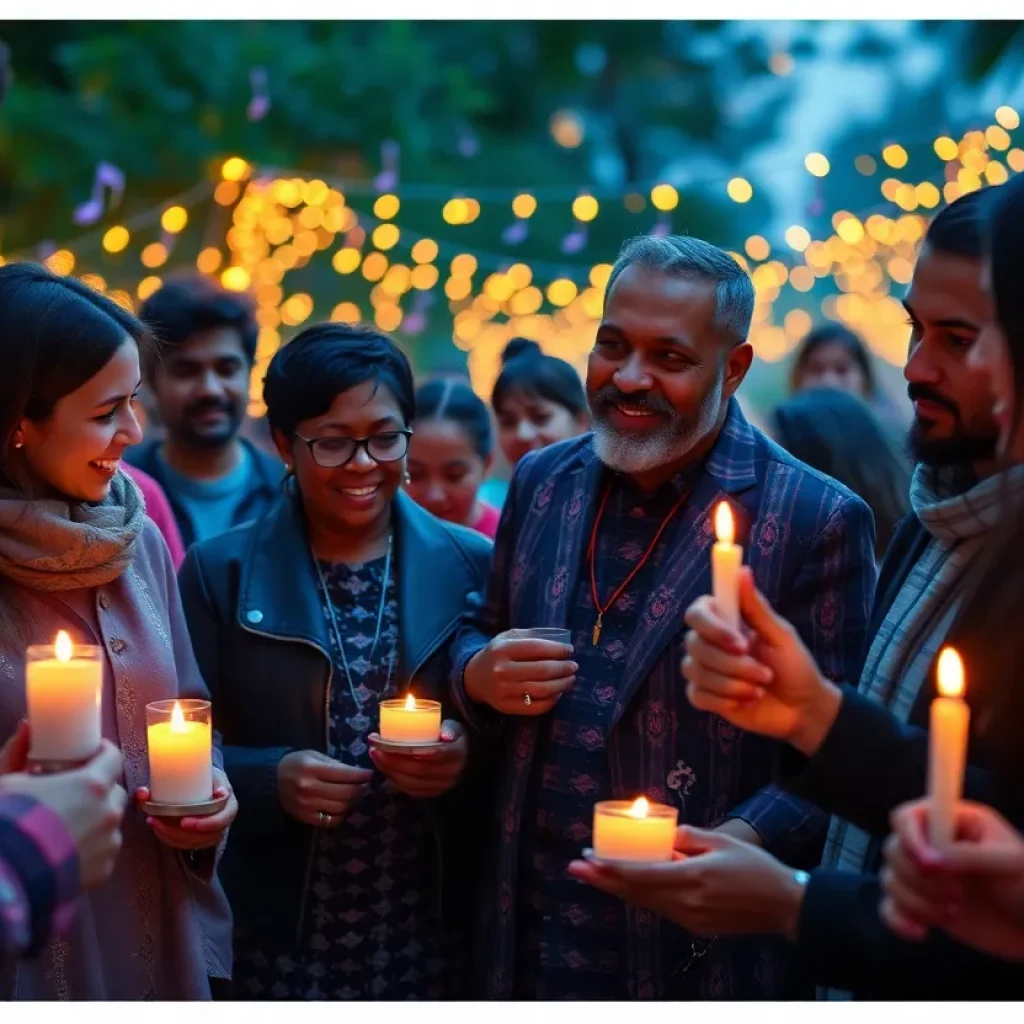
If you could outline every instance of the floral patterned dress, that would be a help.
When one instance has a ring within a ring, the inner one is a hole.
[[[443,999],[449,995],[449,960],[438,908],[437,841],[422,807],[377,773],[368,792],[339,827],[317,831],[301,943],[285,955],[246,949],[240,936],[235,975],[235,987],[250,997],[301,1000],[384,1000]],[[394,572],[388,580],[379,637],[374,647],[384,576],[385,558],[359,565],[320,563],[344,645],[351,685],[336,640],[332,639],[333,678],[330,707],[330,756],[351,766],[373,769],[367,736],[379,728],[378,701],[394,691],[398,649],[398,613]],[[329,613],[324,607],[329,633],[333,636]]]

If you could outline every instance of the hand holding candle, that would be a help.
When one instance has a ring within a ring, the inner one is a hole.
[[[739,592],[739,575],[742,562],[742,547],[735,543],[735,527],[733,514],[728,503],[724,501],[718,505],[715,515],[715,529],[717,540],[712,549],[712,577],[713,595],[727,623],[736,629],[740,627]]]
[[[930,714],[929,753],[929,837],[932,845],[939,851],[948,850],[954,839],[955,806],[961,797],[968,741],[970,710],[963,698],[965,678],[963,663],[955,649],[946,646],[940,653],[937,669],[938,696],[932,702]]]
[[[644,796],[632,801],[603,801],[595,805],[593,823],[593,852],[596,857],[604,860],[642,863],[672,860],[679,811],[670,806],[649,802]]]
[[[385,700],[380,702],[380,738],[389,743],[412,745],[431,745],[439,742],[441,729],[441,706],[439,702],[428,700],[417,700],[410,692],[406,698]]]
[[[200,804],[211,800],[213,796],[212,731],[209,701],[186,699],[151,703],[146,707],[150,774],[150,792],[152,801],[159,804],[176,805]]]

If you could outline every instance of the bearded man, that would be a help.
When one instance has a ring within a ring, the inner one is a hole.
[[[501,781],[494,807],[495,855],[481,909],[481,977],[489,998],[568,999],[781,998],[793,991],[785,943],[772,938],[697,939],[677,926],[575,881],[566,868],[590,842],[595,801],[645,796],[678,807],[680,822],[723,831],[765,847],[796,870],[817,864],[824,836],[824,814],[770,786],[777,745],[689,706],[679,672],[686,607],[709,590],[713,511],[721,500],[730,503],[757,584],[798,631],[827,675],[838,680],[859,669],[875,576],[872,513],[851,491],[798,462],[747,423],[734,396],[754,357],[747,339],[754,303],[752,282],[728,253],[698,239],[638,237],[625,245],[613,270],[586,380],[594,433],[530,454],[518,464],[499,527],[488,593],[475,601],[454,646],[453,692],[465,721],[499,752]],[[571,646],[523,635],[532,626],[570,629]]]

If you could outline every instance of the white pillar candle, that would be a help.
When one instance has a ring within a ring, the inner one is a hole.
[[[644,796],[634,801],[603,801],[595,805],[593,823],[593,849],[596,857],[607,860],[644,863],[672,860],[678,817],[677,809],[667,805],[650,803]]]
[[[209,713],[209,703],[205,701],[187,700],[152,704],[147,706],[148,726],[147,731],[149,760],[151,801],[164,804],[194,804],[211,800],[213,795],[212,750],[212,726]]]
[[[712,575],[713,595],[715,600],[729,624],[738,630],[740,626],[739,597],[739,573],[742,562],[742,547],[734,543],[735,531],[734,519],[728,503],[723,501],[718,506],[715,516],[715,529],[717,540],[712,549]]]
[[[963,698],[965,679],[963,663],[955,649],[946,646],[940,653],[937,671],[938,696],[932,701],[930,713],[929,752],[929,836],[932,846],[939,850],[948,849],[955,837],[955,807],[961,797],[968,742],[970,710]]]
[[[393,699],[382,701],[379,706],[380,736],[382,740],[413,745],[420,744],[431,744],[439,742],[441,727],[441,706],[439,702],[428,700],[417,700],[411,693],[404,699]]]
[[[67,632],[58,633],[54,646],[34,645],[28,648],[26,664],[26,699],[30,732],[30,758],[35,761],[66,762],[83,761],[93,756],[100,748],[102,735],[101,706],[103,683],[103,664],[102,649],[90,646],[74,646]]]

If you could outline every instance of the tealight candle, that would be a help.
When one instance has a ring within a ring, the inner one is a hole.
[[[213,794],[212,741],[212,726],[209,701],[187,699],[155,702],[146,706],[150,777],[150,798],[156,804],[195,804],[211,801]]]
[[[742,546],[735,544],[735,527],[732,512],[727,502],[723,501],[718,506],[715,516],[715,529],[717,540],[712,549],[712,587],[715,600],[729,624],[736,629],[740,628],[739,594],[739,573],[742,563]]]
[[[634,801],[603,801],[595,805],[593,823],[593,848],[595,856],[601,859],[617,861],[646,862],[668,861],[672,859],[678,819],[678,810],[669,806],[650,802],[643,796]]]
[[[381,739],[389,742],[416,745],[439,743],[441,728],[441,706],[439,702],[430,700],[417,700],[411,693],[404,699],[392,699],[381,701],[379,708],[380,715],[379,730]]]
[[[929,836],[932,846],[940,850],[947,849],[954,840],[955,807],[961,796],[968,741],[970,709],[963,699],[965,676],[962,660],[954,648],[946,647],[940,653],[937,669],[937,683],[939,694],[931,703],[929,739]]]
[[[30,759],[37,762],[76,763],[92,757],[100,748],[102,735],[101,704],[103,681],[103,653],[100,647],[73,644],[69,635],[63,631],[58,634],[54,645],[33,645],[28,648],[26,662],[26,697],[30,734]]]

